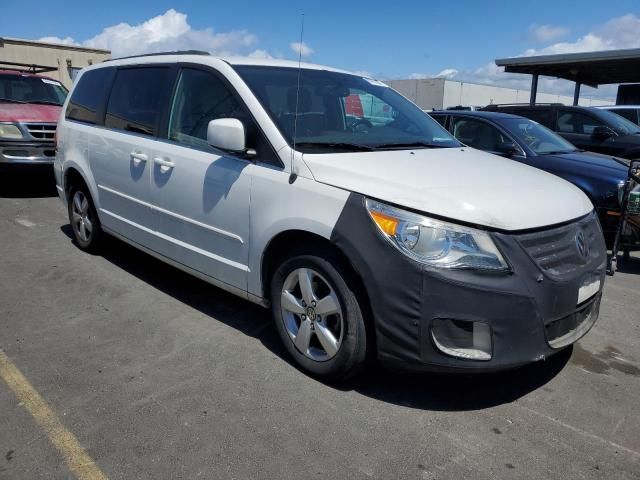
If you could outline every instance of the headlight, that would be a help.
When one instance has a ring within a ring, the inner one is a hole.
[[[22,139],[23,135],[19,128],[13,124],[0,124],[0,138],[7,139]]]
[[[449,269],[475,269],[497,271],[509,270],[509,267],[488,233],[484,231],[437,220],[389,206],[367,198],[366,207],[371,217],[384,236],[403,253],[417,261],[430,266]]]

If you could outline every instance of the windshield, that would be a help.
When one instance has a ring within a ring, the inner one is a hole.
[[[259,66],[235,66],[236,70],[248,85],[267,111],[289,144],[293,145],[294,131],[296,149],[305,152],[322,153],[349,150],[353,151],[399,149],[459,147],[460,143],[430,117],[409,101],[381,82],[353,75],[320,70]],[[300,90],[297,89],[299,71],[300,75]]]
[[[68,92],[60,82],[46,78],[22,75],[14,75],[0,74],[0,102],[23,103],[34,103],[62,105]]]
[[[597,109],[599,115],[603,121],[604,121],[619,134],[623,135],[636,134],[640,134],[640,126],[637,125],[623,117],[615,113],[605,110],[601,109]]]
[[[501,120],[501,124],[513,135],[523,142],[536,154],[565,153],[576,151],[575,146],[545,127],[534,121],[524,118],[510,118]]]

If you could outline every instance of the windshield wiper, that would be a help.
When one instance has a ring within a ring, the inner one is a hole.
[[[371,151],[374,149],[369,146],[360,144],[344,142],[297,142],[295,147],[307,147],[330,148],[347,149],[357,151]]]
[[[447,148],[447,146],[435,143],[421,142],[410,142],[406,143],[389,143],[374,145],[374,149],[381,149],[404,148]]]
[[[28,103],[24,101],[23,101],[6,98],[0,98],[0,101],[23,104]]]
[[[37,104],[52,105],[60,106],[63,104],[61,103],[52,101],[42,100],[33,100],[35,101],[25,102],[22,103],[26,103]]]
[[[544,152],[538,153],[540,154],[549,155],[553,155],[571,153],[580,152],[580,150],[575,149],[573,150],[561,150]]]

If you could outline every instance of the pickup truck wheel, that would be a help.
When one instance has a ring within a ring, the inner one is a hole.
[[[298,365],[313,376],[332,381],[344,380],[357,374],[365,363],[367,346],[365,324],[357,297],[349,286],[349,275],[340,266],[338,260],[329,252],[318,254],[294,255],[283,262],[275,272],[271,284],[272,309],[278,332],[286,348]]]
[[[96,250],[103,236],[99,219],[92,200],[87,188],[83,186],[80,187],[73,187],[69,195],[68,208],[69,221],[72,228],[74,240],[79,248],[85,251],[91,252]]]

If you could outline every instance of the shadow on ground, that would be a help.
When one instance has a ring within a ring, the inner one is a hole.
[[[547,360],[515,370],[500,373],[475,375],[409,374],[387,370],[376,364],[370,366],[364,374],[345,385],[327,385],[342,391],[353,391],[386,402],[412,408],[445,411],[475,410],[512,402],[547,383],[560,372],[571,356],[570,348]],[[268,310],[228,293],[162,262],[118,240],[109,238],[102,247],[101,257],[168,295],[209,316],[215,321],[220,321],[244,334],[257,339],[274,354],[290,364],[291,360],[281,343]],[[61,229],[67,237],[72,238],[71,226],[65,224]]]
[[[53,197],[57,195],[52,165],[28,166],[30,165],[2,165],[0,169],[0,197],[9,198],[34,198]]]

